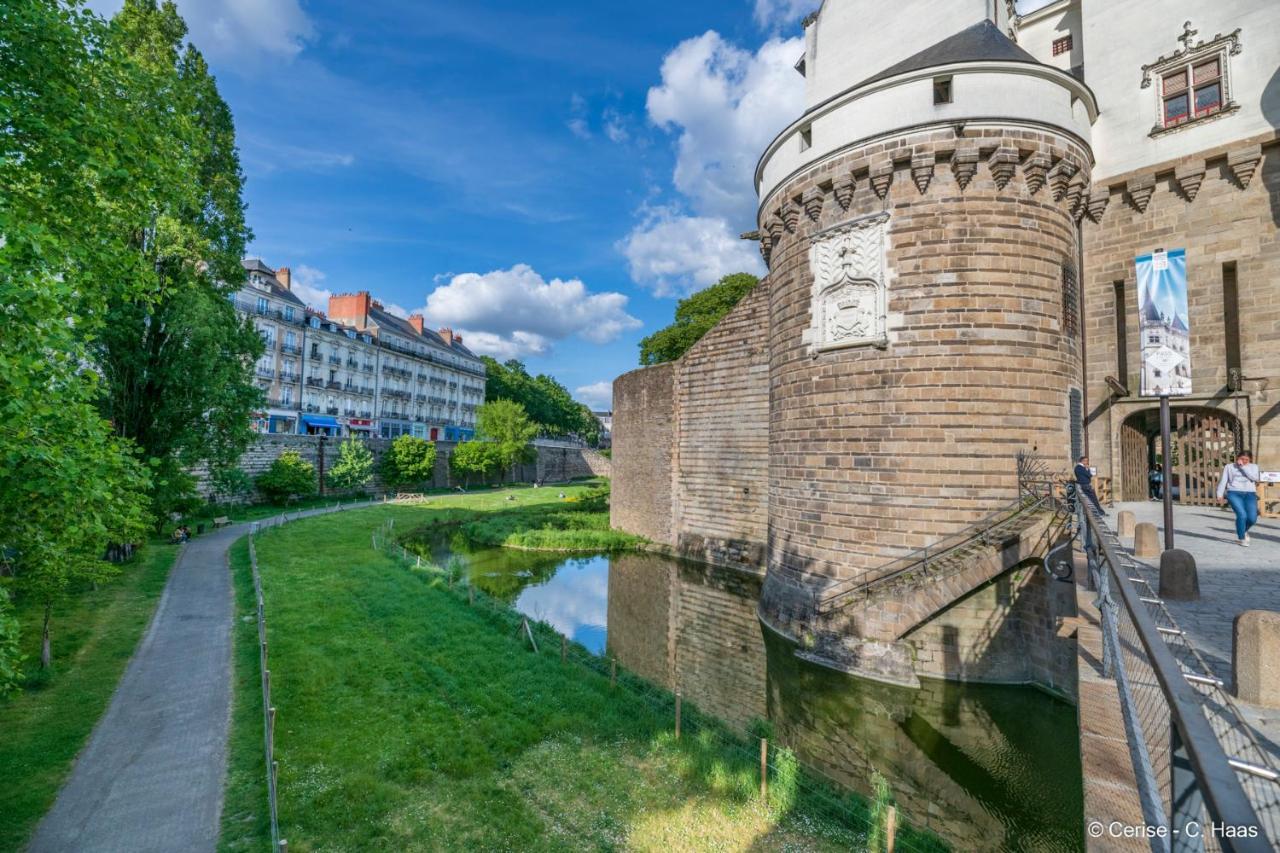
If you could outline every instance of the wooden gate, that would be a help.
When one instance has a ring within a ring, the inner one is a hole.
[[[1150,436],[1146,427],[1147,418],[1139,414],[1128,419],[1122,424],[1121,441],[1121,466],[1122,494],[1120,499],[1124,501],[1137,501],[1146,500],[1150,494],[1149,472],[1150,468]]]
[[[1216,503],[1216,489],[1223,467],[1232,460],[1237,448],[1243,446],[1241,425],[1234,416],[1211,410],[1182,410],[1174,409],[1171,414],[1172,457],[1178,501],[1185,505],[1212,505]]]

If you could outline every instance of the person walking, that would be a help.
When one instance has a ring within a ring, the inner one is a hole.
[[[1237,538],[1240,545],[1248,547],[1250,543],[1248,531],[1258,520],[1257,486],[1260,478],[1259,467],[1251,461],[1251,455],[1248,450],[1238,452],[1234,461],[1225,465],[1217,489],[1217,497],[1220,504],[1224,503],[1229,504],[1235,515]]]
[[[1099,514],[1103,514],[1103,509],[1092,485],[1093,473],[1089,465],[1089,456],[1081,456],[1074,468],[1074,473],[1077,491],[1087,497]]]

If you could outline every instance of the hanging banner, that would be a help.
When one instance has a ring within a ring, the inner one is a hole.
[[[1185,249],[1173,249],[1140,256],[1135,259],[1142,369],[1140,394],[1144,396],[1184,396],[1192,393],[1189,341],[1189,325]]]

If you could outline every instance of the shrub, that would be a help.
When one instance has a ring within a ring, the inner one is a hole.
[[[303,460],[297,451],[285,451],[274,461],[269,469],[257,477],[256,483],[259,490],[272,501],[281,502],[295,496],[304,497],[314,494],[317,490],[315,470],[312,464]]]
[[[210,480],[216,494],[234,503],[242,501],[252,489],[253,481],[243,469],[235,466],[230,466],[216,469],[211,475]]]
[[[449,460],[450,470],[455,482],[462,481],[464,488],[469,488],[473,478],[483,480],[488,478],[502,468],[502,460],[500,450],[495,443],[483,441],[467,441],[456,446]]]
[[[373,479],[374,461],[372,452],[364,441],[353,436],[342,443],[337,461],[328,472],[328,482],[332,488],[347,491],[362,489]]]
[[[436,455],[435,443],[412,435],[402,435],[394,440],[383,456],[381,462],[381,474],[383,482],[388,488],[397,489],[411,485],[422,485],[430,482],[433,477]]]
[[[20,667],[23,657],[19,651],[19,623],[12,611],[8,591],[0,585],[0,698],[3,698],[16,689],[20,676]]]
[[[605,482],[586,491],[578,499],[575,509],[587,512],[608,512],[611,490],[609,481]]]

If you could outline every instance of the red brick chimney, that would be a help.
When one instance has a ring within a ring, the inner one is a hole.
[[[276,270],[276,278],[281,285],[287,290],[291,290],[291,271],[289,267],[281,267]]]
[[[447,345],[451,346],[455,338],[453,331],[447,327],[443,327],[439,329],[439,334],[446,344]]]
[[[420,314],[410,314],[407,319],[407,321],[420,335],[423,334],[424,328],[424,317]]]
[[[364,328],[367,324],[367,318],[372,302],[369,291],[360,291],[355,293],[335,295],[330,296],[328,306],[328,314],[332,319],[344,321],[359,328]]]

